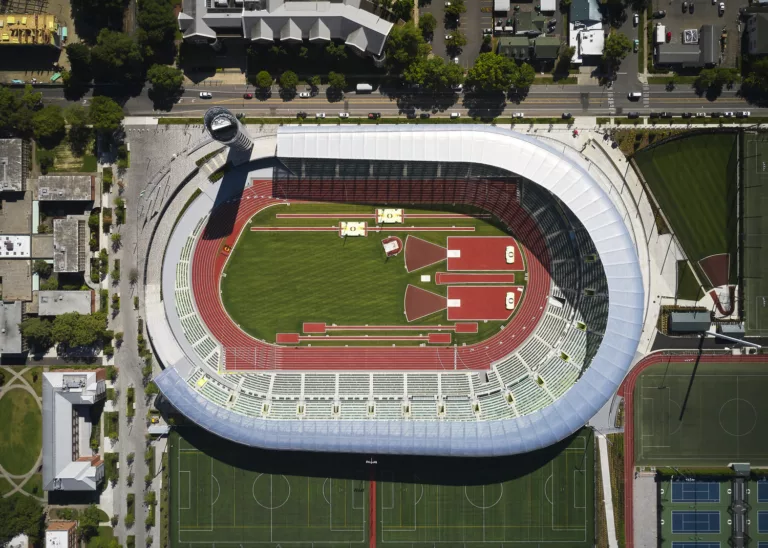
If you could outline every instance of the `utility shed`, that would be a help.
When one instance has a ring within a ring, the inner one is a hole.
[[[686,311],[684,312],[671,312],[669,319],[669,331],[672,333],[698,333],[708,331],[711,324],[710,311]]]

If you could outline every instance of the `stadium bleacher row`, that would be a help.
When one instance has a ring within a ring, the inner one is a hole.
[[[196,315],[190,285],[190,259],[202,222],[188,239],[177,267],[175,303],[186,338],[207,369],[197,366],[186,382],[207,400],[242,414],[273,419],[298,419],[443,420],[466,421],[501,419],[530,414],[560,398],[574,384],[589,365],[601,342],[608,311],[607,287],[602,266],[586,231],[540,187],[527,183],[490,182],[486,184],[467,183],[449,185],[453,200],[477,205],[499,216],[516,201],[534,218],[544,234],[547,249],[542,251],[552,257],[550,298],[538,326],[517,350],[493,364],[489,372],[458,371],[405,373],[302,373],[277,371],[218,374],[220,349]],[[343,201],[370,201],[383,195],[402,196],[403,189],[396,184],[347,185]],[[316,181],[304,193],[317,200],[338,200],[338,186]],[[428,190],[438,200],[441,191],[439,182]],[[292,192],[289,184],[280,188],[289,197]]]

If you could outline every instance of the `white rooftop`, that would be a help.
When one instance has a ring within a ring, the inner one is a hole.
[[[5,258],[30,258],[31,238],[29,235],[0,235],[0,257]]]

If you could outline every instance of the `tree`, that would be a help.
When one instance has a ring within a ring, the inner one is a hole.
[[[143,57],[139,46],[129,34],[102,29],[98,35],[97,42],[91,51],[93,75],[95,80],[112,83],[133,84],[140,84],[143,80]]]
[[[491,52],[479,54],[472,68],[468,69],[467,82],[474,88],[486,91],[505,91],[511,86],[513,76],[517,73],[517,68],[512,60],[504,56]]]
[[[517,72],[514,76],[513,81],[513,85],[518,89],[528,89],[534,82],[536,74],[532,66],[526,63],[519,66]]]
[[[254,85],[262,90],[267,90],[271,88],[273,81],[273,79],[269,72],[262,70],[256,74],[254,81],[252,82]]]
[[[421,60],[407,67],[403,74],[404,77],[408,82],[421,85],[429,89],[436,91],[446,90],[463,82],[463,70],[458,65],[451,63],[447,63],[440,57],[435,56],[430,58]]]
[[[87,541],[98,534],[98,529],[100,521],[100,517],[101,511],[93,504],[91,504],[80,513],[78,520],[77,534],[81,540]]]
[[[106,318],[105,314],[101,313],[82,315],[76,312],[59,315],[54,319],[51,335],[55,342],[70,347],[90,346],[104,338],[104,334],[106,330]]]
[[[111,241],[113,245],[113,248],[119,248],[121,243],[121,234],[117,232],[114,232],[110,237]]]
[[[44,515],[42,506],[31,497],[17,493],[9,497],[0,499],[0,516],[4,516],[0,521],[0,545],[4,545],[19,534],[26,534],[32,544],[39,544],[43,536]]]
[[[64,111],[64,117],[69,127],[68,133],[70,146],[77,154],[82,155],[89,143],[91,138],[91,129],[88,125],[88,113],[84,107],[78,102],[67,107]]]
[[[345,77],[343,74],[332,71],[328,73],[328,83],[329,87],[340,92],[344,90],[347,85]]]
[[[129,282],[131,285],[135,285],[138,281],[139,275],[138,269],[134,267],[130,269],[129,274]]]
[[[289,70],[282,73],[280,77],[279,82],[281,88],[283,92],[291,93],[295,93],[298,83],[299,79],[295,72]]]
[[[27,341],[29,345],[35,347],[38,351],[46,350],[51,347],[53,343],[52,334],[52,327],[51,322],[38,317],[30,317],[19,323],[19,328],[22,336]]]
[[[451,38],[445,40],[445,44],[447,48],[457,49],[461,48],[467,44],[467,40],[465,35],[459,30],[455,30],[450,33]]]
[[[560,0],[559,6],[561,13],[566,13],[569,11],[572,1],[573,0]]]
[[[179,95],[182,89],[183,81],[183,74],[181,70],[170,66],[156,64],[151,66],[147,73],[147,79],[152,85],[153,91],[165,97],[173,97]]]
[[[315,76],[311,76],[308,80],[309,85],[315,90],[321,85],[322,81],[320,76],[318,75],[313,75]]]
[[[165,61],[172,61],[168,57],[167,53],[173,53],[173,46],[167,51],[173,43],[178,26],[173,5],[169,0],[139,0],[138,5],[138,11],[137,22],[139,27],[136,33],[137,42],[141,47],[144,58],[158,60],[158,57],[166,57]]]
[[[40,277],[47,278],[52,274],[53,270],[52,264],[49,263],[44,260],[36,259],[33,265],[33,272],[37,273]]]
[[[745,78],[743,84],[745,91],[751,94],[762,94],[768,92],[768,59],[763,59],[753,62],[749,68],[749,72]]]
[[[419,28],[421,31],[423,36],[426,38],[432,35],[436,29],[437,23],[436,19],[433,14],[426,12],[421,14],[419,18]]]
[[[461,14],[466,13],[466,7],[463,0],[451,0],[451,4],[445,7],[445,14],[450,17],[459,18]]]
[[[51,148],[59,143],[63,138],[66,132],[65,120],[61,108],[57,105],[48,105],[35,113],[32,121],[34,129],[34,135],[37,140],[47,148]]]
[[[80,82],[85,83],[92,81],[91,56],[91,50],[89,46],[81,42],[69,44],[66,48],[67,55],[70,65],[71,74]]]
[[[563,46],[560,51],[553,73],[560,75],[566,75],[569,73],[571,61],[576,52],[575,47]]]
[[[347,58],[346,48],[344,44],[338,44],[333,42],[329,42],[325,49],[325,53],[335,61],[340,61]]]
[[[159,393],[159,389],[158,389],[156,384],[152,381],[150,381],[145,388],[145,393],[147,396],[156,395]]]
[[[420,31],[411,21],[405,25],[401,26],[395,26],[391,29],[389,37],[386,43],[387,59],[393,70],[399,70],[427,56],[430,50],[430,46],[425,41]]]
[[[621,61],[629,52],[633,48],[629,38],[625,34],[617,32],[613,32],[606,38],[603,53],[603,59],[606,64],[612,68],[619,65]]]
[[[115,132],[121,127],[124,116],[122,107],[109,97],[103,96],[97,96],[92,99],[89,109],[89,118],[90,122],[97,131],[106,132]]]
[[[414,6],[414,0],[395,0],[390,9],[395,16],[404,21],[409,21],[412,17]]]

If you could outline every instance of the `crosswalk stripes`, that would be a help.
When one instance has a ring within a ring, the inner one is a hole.
[[[647,109],[650,105],[650,88],[648,83],[644,83],[642,84],[643,90],[643,106]]]
[[[607,94],[608,107],[609,107],[610,114],[616,114],[615,103],[614,92],[612,88],[611,89]]]

